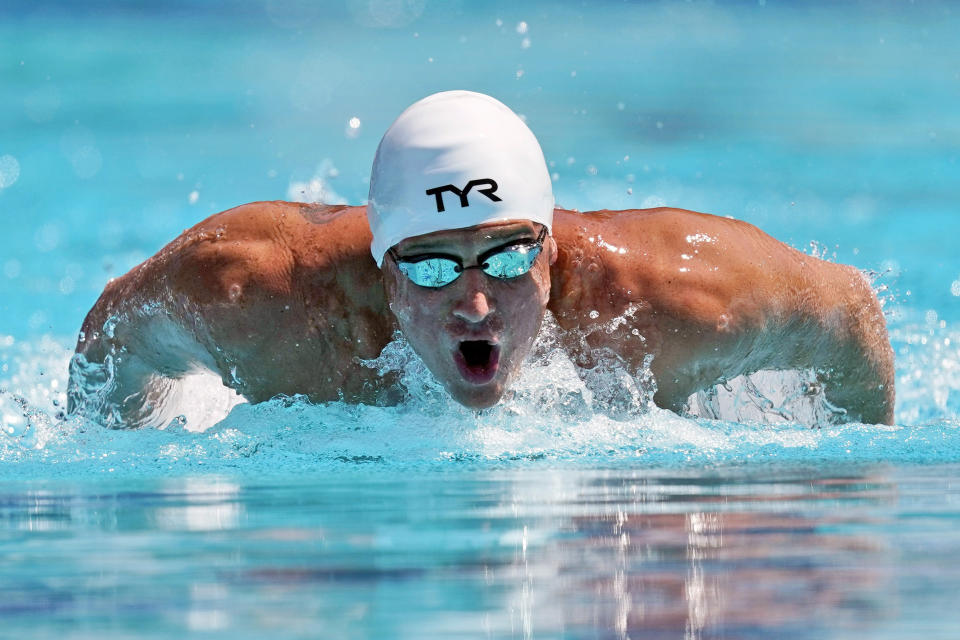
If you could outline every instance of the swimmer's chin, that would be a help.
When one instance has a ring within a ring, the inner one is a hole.
[[[477,410],[489,408],[499,403],[505,392],[505,387],[499,384],[493,384],[483,388],[479,388],[465,389],[448,386],[446,388],[451,397],[457,402],[467,408]]]

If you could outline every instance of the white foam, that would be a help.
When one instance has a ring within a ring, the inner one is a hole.
[[[287,188],[286,199],[293,202],[336,204],[347,204],[347,201],[332,188],[330,181],[338,176],[338,171],[330,159],[324,159],[313,173],[312,177],[305,180],[291,180]]]
[[[701,417],[683,416],[651,406],[649,381],[612,368],[598,381],[620,385],[614,400],[597,394],[597,380],[583,379],[546,330],[526,368],[502,404],[477,413],[452,401],[404,341],[396,340],[371,366],[400,372],[408,396],[399,406],[367,406],[336,402],[314,405],[301,398],[279,398],[256,405],[244,404],[212,374],[194,374],[179,382],[176,410],[187,416],[186,424],[165,429],[109,430],[82,419],[63,417],[70,343],[46,337],[25,341],[0,339],[0,477],[96,476],[101,474],[178,475],[198,473],[276,475],[380,465],[396,467],[443,467],[462,464],[500,467],[532,464],[648,467],[766,463],[791,464],[849,464],[868,461],[913,462],[955,461],[960,439],[960,335],[949,329],[912,325],[893,328],[892,337],[898,352],[898,419],[912,427],[845,424],[812,429],[789,419],[783,404],[798,400],[816,420],[821,414],[809,395],[796,395],[810,374],[760,374],[691,400],[691,409]],[[735,413],[739,421],[721,418]]]

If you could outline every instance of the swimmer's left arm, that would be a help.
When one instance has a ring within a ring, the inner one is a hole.
[[[555,273],[551,309],[562,327],[587,336],[590,349],[608,345],[635,367],[641,367],[651,356],[650,368],[658,385],[654,401],[661,407],[682,411],[690,394],[741,375],[763,370],[812,369],[818,373],[828,400],[847,411],[849,420],[891,423],[894,408],[893,357],[881,308],[867,280],[854,268],[822,261],[787,246],[745,222],[682,210],[665,209],[577,214],[558,212],[555,236],[562,252]],[[619,331],[595,329],[620,325]],[[628,314],[629,323],[617,321]]]
[[[739,351],[726,360],[733,366],[723,377],[767,369],[814,369],[829,402],[846,410],[849,421],[892,424],[894,415],[894,359],[881,306],[867,279],[855,267],[827,262],[802,253],[768,236],[750,224],[713,217],[716,250],[713,271],[701,271],[707,311],[721,314],[707,326],[717,334],[716,344],[724,344],[724,338],[735,335]],[[693,316],[701,324],[705,318]],[[716,278],[709,274],[726,274]]]
[[[811,309],[805,308],[809,303],[801,300],[796,310],[797,318],[814,317],[819,335],[808,341],[794,341],[791,365],[800,368],[813,366],[824,388],[827,399],[846,410],[850,419],[873,424],[877,423],[892,424],[895,404],[894,353],[890,343],[882,308],[868,280],[855,267],[817,261],[816,269],[823,273],[818,289],[822,296]]]

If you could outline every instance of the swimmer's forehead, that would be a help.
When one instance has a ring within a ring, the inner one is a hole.
[[[456,252],[460,250],[468,250],[480,252],[484,249],[495,247],[516,240],[532,240],[536,238],[542,225],[527,220],[516,220],[487,223],[460,229],[438,231],[405,239],[396,245],[396,249],[403,254],[434,252]]]

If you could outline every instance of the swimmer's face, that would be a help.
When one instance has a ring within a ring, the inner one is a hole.
[[[556,259],[556,246],[552,237],[547,237],[529,273],[510,279],[500,279],[467,267],[455,281],[440,288],[429,288],[416,285],[401,273],[394,258],[389,255],[384,258],[383,269],[389,304],[406,339],[454,399],[467,407],[484,408],[496,404],[519,369],[538,334],[550,292],[550,266]],[[527,221],[510,221],[432,233],[407,239],[394,247],[394,254],[407,260],[428,254],[441,254],[458,258],[464,267],[477,265],[477,257],[493,249],[514,243],[535,242],[543,226]]]

